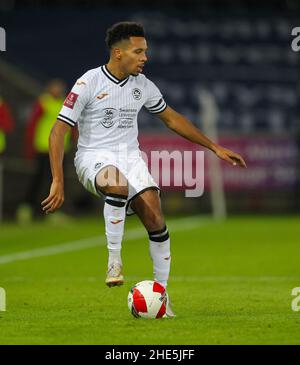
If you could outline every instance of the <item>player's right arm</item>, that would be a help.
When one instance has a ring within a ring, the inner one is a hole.
[[[148,94],[144,105],[148,110],[150,112],[157,115],[166,125],[171,130],[192,142],[199,144],[211,150],[220,158],[228,162],[234,166],[238,165],[242,167],[246,168],[246,164],[242,157],[238,154],[214,143],[197,128],[185,117],[168,106],[164,100],[162,95],[157,87],[154,83],[147,79],[147,88]]]
[[[64,186],[63,169],[64,147],[64,140],[66,133],[70,131],[71,128],[75,126],[80,116],[83,109],[84,109],[90,98],[90,79],[92,75],[89,71],[77,81],[65,100],[61,110],[51,131],[49,138],[49,154],[52,176],[52,181],[48,197],[41,203],[43,209],[46,214],[51,213],[60,208],[64,201]]]
[[[52,181],[49,194],[47,198],[43,200],[41,204],[43,210],[46,214],[51,213],[60,208],[64,201],[64,180],[63,169],[64,147],[64,139],[66,134],[71,130],[71,126],[59,120],[57,120],[52,129],[49,138],[49,155],[51,167],[52,177]]]

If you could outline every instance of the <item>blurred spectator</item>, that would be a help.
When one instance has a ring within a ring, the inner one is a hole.
[[[50,132],[64,101],[66,89],[65,83],[59,79],[52,79],[47,85],[44,92],[37,100],[34,104],[32,110],[30,117],[27,123],[25,134],[25,154],[26,158],[35,160],[35,168],[23,203],[17,208],[17,221],[22,222],[31,221],[34,215],[40,212],[40,194],[45,186],[50,184],[51,178],[51,170],[48,152],[48,140]],[[69,150],[71,143],[71,134],[67,134],[65,141],[65,153]]]
[[[8,106],[6,102],[0,97],[0,155],[3,153],[6,147],[6,134],[11,132],[14,128],[14,121],[12,115]]]

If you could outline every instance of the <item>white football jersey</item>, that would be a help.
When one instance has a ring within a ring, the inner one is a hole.
[[[166,109],[167,106],[161,93],[154,83],[141,74],[137,76],[130,76],[122,80],[118,79],[110,73],[105,65],[90,70],[77,80],[71,91],[67,97],[59,114],[58,119],[72,126],[78,125],[79,134],[78,145],[78,152],[85,151],[97,151],[100,149],[104,149],[114,152],[120,151],[120,146],[128,151],[138,150],[139,146],[138,139],[138,132],[137,117],[140,110],[144,106],[152,113],[159,113]]]

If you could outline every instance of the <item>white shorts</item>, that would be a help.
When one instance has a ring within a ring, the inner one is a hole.
[[[102,151],[98,152],[77,152],[74,161],[74,163],[79,180],[87,190],[97,196],[103,196],[96,188],[95,180],[98,173],[106,166],[113,165],[124,175],[128,182],[128,198],[126,206],[126,214],[129,215],[135,214],[131,207],[131,203],[134,198],[149,189],[157,189],[160,194],[160,189],[149,172],[146,164],[142,158],[140,151],[137,151],[135,154],[125,158],[120,155],[107,151]]]

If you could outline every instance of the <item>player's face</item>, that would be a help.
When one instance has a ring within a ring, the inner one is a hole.
[[[147,50],[147,45],[145,37],[130,37],[129,41],[127,41],[125,47],[121,51],[121,64],[124,72],[132,75],[136,76],[143,71],[144,64],[147,60],[146,52]]]

